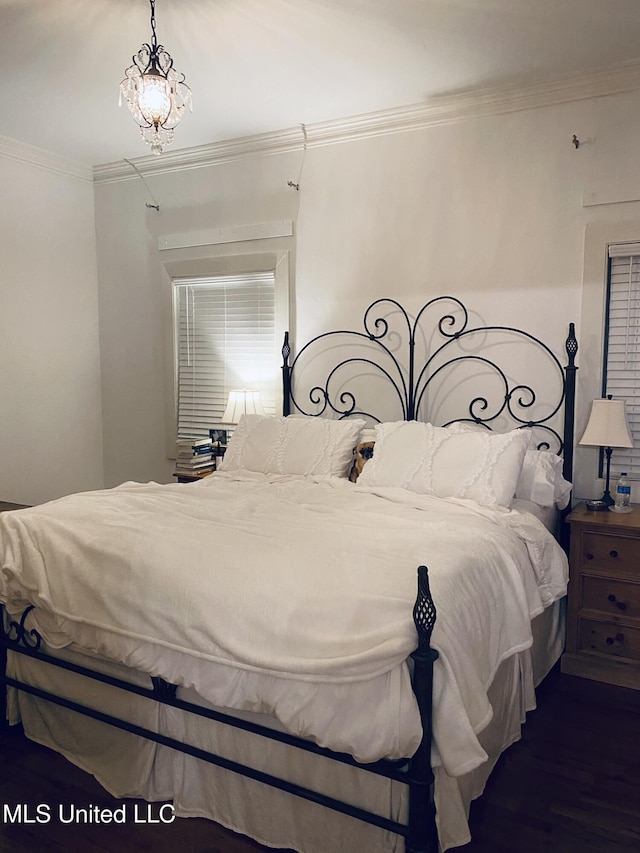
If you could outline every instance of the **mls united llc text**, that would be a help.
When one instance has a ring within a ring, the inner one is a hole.
[[[64,824],[124,824],[130,822],[137,824],[169,824],[175,820],[173,804],[128,803],[114,808],[106,808],[95,805],[79,807],[73,804],[63,803],[53,805],[45,803],[35,804],[11,804],[3,803],[2,822],[6,824],[47,824],[53,822]]]

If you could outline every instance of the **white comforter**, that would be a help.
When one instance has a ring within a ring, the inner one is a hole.
[[[14,614],[31,604],[38,606],[38,626],[51,646],[74,644],[197,691],[215,705],[274,713],[289,730],[366,761],[412,754],[422,733],[405,660],[417,644],[412,618],[418,564],[427,564],[438,615],[432,643],[440,652],[434,679],[436,763],[441,761],[450,775],[462,775],[487,758],[475,737],[492,717],[486,692],[501,660],[531,645],[530,618],[566,592],[567,564],[563,552],[539,522],[523,513],[486,510],[471,502],[435,499],[396,489],[365,489],[341,480],[219,472],[195,485],[126,484],[113,490],[77,494],[32,509],[0,514],[0,598]]]

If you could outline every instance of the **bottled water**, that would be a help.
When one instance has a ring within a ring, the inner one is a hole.
[[[618,511],[626,512],[630,511],[631,488],[626,478],[627,476],[626,472],[622,472],[616,486],[615,501],[615,510]]]

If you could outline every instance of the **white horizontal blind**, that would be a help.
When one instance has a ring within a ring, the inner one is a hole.
[[[617,399],[625,399],[628,422],[635,446],[628,449],[614,449],[612,456],[612,476],[617,476],[622,471],[626,471],[630,479],[640,480],[640,244],[618,244],[609,246],[610,267],[607,310],[608,330],[605,361],[606,393]]]
[[[206,437],[211,427],[228,427],[221,421],[230,389],[258,390],[266,413],[275,414],[276,383],[279,377],[275,346],[275,277],[273,271],[201,278],[174,278],[177,363],[177,425],[179,438]]]

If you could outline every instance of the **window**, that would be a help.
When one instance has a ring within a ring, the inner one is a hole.
[[[275,270],[264,271],[196,277],[173,278],[177,424],[177,437],[207,437],[210,427],[225,426],[221,421],[230,389],[258,390],[266,413],[275,414],[279,366],[277,362]]]
[[[625,400],[629,427],[636,446],[629,449],[614,449],[612,456],[612,472],[626,471],[630,479],[640,480],[640,348],[640,243],[616,243],[608,246],[609,265],[605,327],[604,376],[604,394]]]

